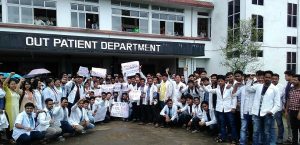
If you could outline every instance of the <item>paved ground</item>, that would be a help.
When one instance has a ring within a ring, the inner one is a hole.
[[[141,126],[134,123],[128,122],[114,121],[107,124],[101,125],[97,125],[95,130],[90,132],[87,134],[75,137],[67,138],[65,142],[57,142],[49,144],[51,145],[100,145],[98,144],[107,145],[196,145],[194,144],[201,145],[212,145],[217,144],[213,140],[213,138],[200,133],[194,134],[189,133],[183,129],[156,128],[152,126]]]

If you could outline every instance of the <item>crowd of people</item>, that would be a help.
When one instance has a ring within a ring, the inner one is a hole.
[[[129,105],[128,116],[121,120],[136,122],[140,125],[151,125],[159,127],[183,128],[193,133],[201,132],[213,137],[216,143],[228,142],[234,145],[238,144],[269,145],[286,143],[298,145],[298,134],[300,127],[300,76],[290,71],[285,72],[286,85],[279,84],[279,75],[269,71],[258,71],[253,74],[245,74],[241,71],[229,72],[224,75],[212,74],[208,76],[206,71],[196,72],[188,76],[186,67],[183,75],[171,74],[167,68],[164,73],[150,74],[144,75],[141,71],[134,76],[116,75],[108,75],[104,78],[96,77],[83,77],[77,73],[72,78],[65,73],[59,78],[44,78],[38,77],[18,80],[11,78],[15,73],[11,72],[7,79],[0,75],[0,130],[5,130],[6,138],[12,142],[22,145],[29,145],[35,141],[44,144],[54,139],[64,141],[67,134],[71,136],[87,133],[86,131],[95,127],[95,116],[99,108],[105,108],[103,122],[108,122],[114,119],[110,114],[111,108],[115,102],[124,102]],[[133,100],[130,95],[132,90],[141,92],[140,98]],[[109,84],[116,87],[108,91],[102,87]],[[284,141],[284,131],[288,131],[288,140]],[[283,123],[286,119],[287,123],[286,130]],[[276,132],[275,121],[278,127]]]

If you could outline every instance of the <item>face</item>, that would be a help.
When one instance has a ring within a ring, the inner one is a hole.
[[[193,86],[194,88],[194,83],[190,82],[189,84],[188,82],[188,87],[192,88]]]
[[[89,88],[90,84],[89,86],[89,83],[85,83],[85,88]]]
[[[25,89],[28,90],[32,87],[31,86],[29,82],[25,82]]]
[[[34,109],[34,108],[30,106],[31,107],[27,107],[26,106],[25,111],[28,115],[31,115]]]
[[[203,72],[202,72],[200,76],[202,78],[206,77],[207,75],[207,73]]]
[[[88,103],[84,103],[84,108],[86,108],[87,109],[89,104]]]
[[[148,79],[147,83],[150,85],[154,84],[153,83],[153,81],[150,77],[150,79]]]
[[[61,85],[60,80],[56,80],[55,82],[55,86],[58,87]]]
[[[90,101],[91,104],[94,104],[95,102],[94,98],[93,100],[92,98]]]
[[[235,80],[239,82],[242,82],[242,75],[240,74],[235,74]]]
[[[200,102],[199,99],[194,99],[194,103],[197,105],[199,105]]]
[[[68,106],[68,102],[65,98],[61,103],[62,108],[63,107],[67,107]]]
[[[261,76],[257,76],[257,81],[262,84],[263,82],[264,84],[264,76],[262,74]]]
[[[186,99],[185,98],[181,98],[181,103],[184,103],[182,104],[186,103]]]
[[[204,82],[203,80],[203,84],[206,86],[209,85],[209,81],[205,80]]]
[[[154,84],[157,84],[158,83],[158,79],[156,78],[154,78],[153,81]]]
[[[203,110],[208,111],[208,105],[206,104],[202,104],[202,106]]]
[[[140,80],[140,85],[143,85],[141,86],[145,85],[145,81],[144,80]]]
[[[107,94],[106,98],[108,101],[111,97],[111,94]]]
[[[178,84],[181,80],[180,76],[178,75],[176,75],[175,80]]]
[[[47,104],[47,108],[50,110],[54,109],[53,108],[53,101],[49,101]]]
[[[168,107],[172,107],[173,106],[173,102],[171,101],[170,101],[167,103]]]
[[[66,84],[67,82],[67,78],[62,78],[61,82],[62,84]]]
[[[49,85],[50,87],[54,87],[55,85],[54,81],[51,81]]]
[[[193,100],[189,98],[188,97],[187,102],[190,106],[191,105],[193,104]]]
[[[293,77],[286,74],[285,75],[285,79],[286,81],[290,81],[294,78]]]
[[[40,81],[38,81],[38,88],[42,88],[42,82]]]
[[[273,76],[272,79],[272,83],[275,85],[277,85],[279,81],[279,78],[277,76]]]
[[[16,88],[16,82],[15,81],[11,81],[9,85],[10,89],[15,90]]]
[[[232,82],[233,82],[234,78],[233,75],[230,75],[226,77],[227,81]]]
[[[140,78],[136,77],[138,78],[135,78],[135,81],[138,85],[140,82]]]
[[[292,79],[291,80],[293,85],[295,86],[299,86],[300,82],[297,77],[292,77]]]
[[[162,77],[164,82],[166,82],[168,78],[165,76]]]
[[[84,106],[84,102],[82,101],[80,101],[78,107],[83,108]]]
[[[222,87],[225,86],[225,80],[221,79],[218,79],[218,85]]]
[[[217,83],[217,77],[216,76],[212,76],[211,79],[211,83],[213,84]]]
[[[265,74],[264,80],[265,84],[271,84],[272,80],[272,74]]]

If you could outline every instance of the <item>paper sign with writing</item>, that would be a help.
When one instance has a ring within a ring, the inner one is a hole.
[[[91,74],[91,76],[93,76],[105,78],[107,73],[107,70],[102,68],[98,68],[92,67]]]
[[[80,66],[78,71],[78,75],[85,77],[88,77],[89,75],[89,71],[87,67],[84,67]]]
[[[115,102],[113,106],[112,105],[111,114],[109,115],[116,117],[128,118],[129,114],[129,107],[128,103],[122,102]]]
[[[141,92],[142,91],[136,90],[131,90],[129,93],[129,98],[134,101],[136,101],[140,100]]]
[[[106,85],[101,85],[101,91],[103,92],[107,92],[105,93],[109,92],[112,93],[113,91],[114,85],[112,84],[108,84]]]
[[[135,75],[135,74],[140,72],[140,66],[139,61],[132,61],[134,62],[123,63],[121,64],[123,76],[125,73],[125,76],[131,76]]]
[[[122,84],[120,83],[115,83],[114,86],[113,90],[114,92],[118,92],[121,91]]]

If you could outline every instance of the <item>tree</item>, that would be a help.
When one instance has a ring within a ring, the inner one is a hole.
[[[251,40],[257,40],[262,37],[262,30],[257,30],[253,22],[253,20],[241,20],[239,23],[238,28],[233,30],[229,28],[228,32],[228,36],[225,47],[221,47],[222,53],[224,60],[221,64],[226,67],[232,71],[240,70],[244,71],[248,70],[250,71],[257,70],[261,65],[259,62],[259,58],[257,55],[260,51],[261,44]]]

